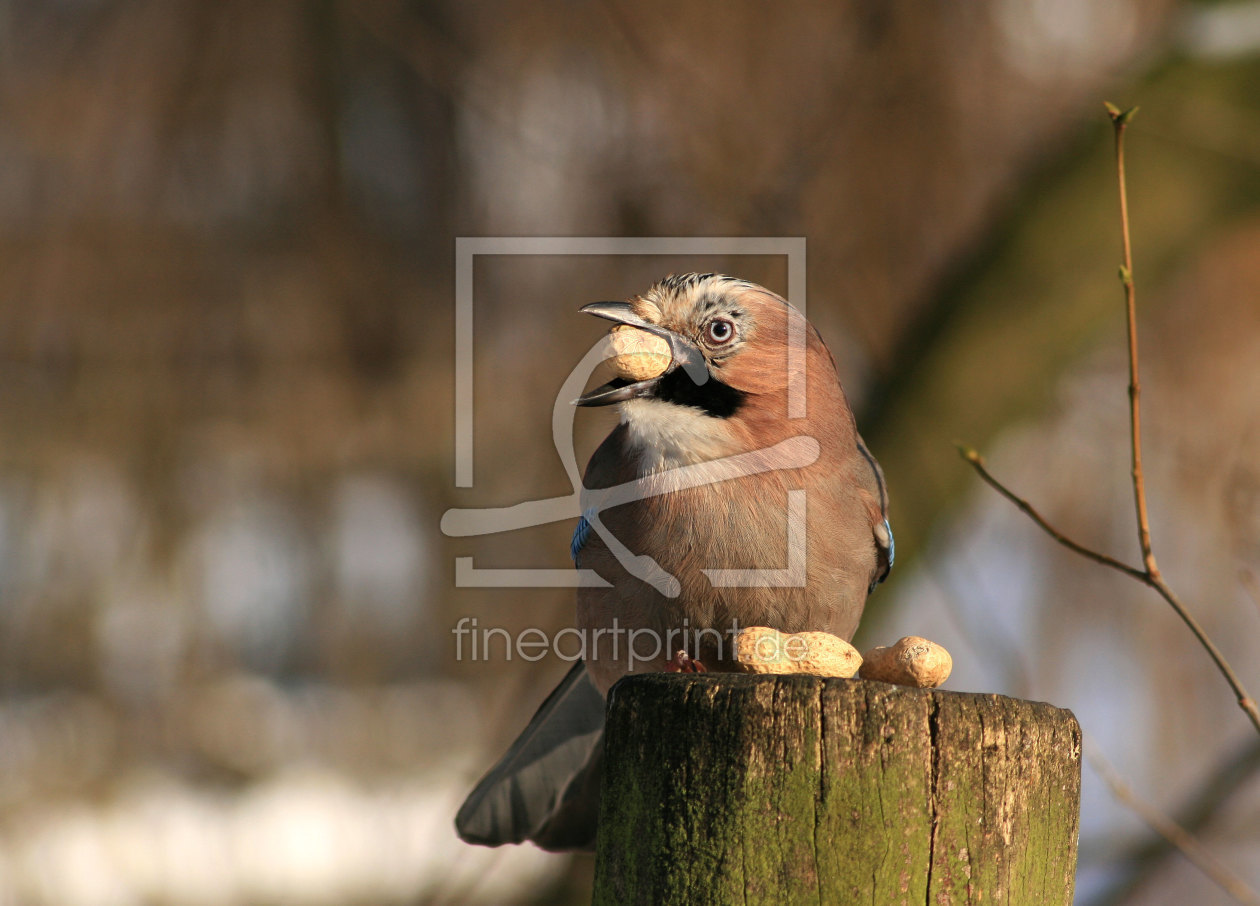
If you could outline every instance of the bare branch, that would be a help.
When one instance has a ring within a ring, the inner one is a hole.
[[[1015,505],[1054,540],[1076,553],[1095,562],[1121,572],[1154,589],[1174,610],[1209,654],[1235,694],[1239,705],[1248,716],[1258,732],[1260,732],[1260,709],[1246,691],[1234,670],[1194,617],[1190,614],[1183,603],[1159,575],[1153,575],[1076,542],[1051,525],[1030,503],[1010,490],[989,472],[982,457],[971,448],[959,447],[964,459],[970,462],[982,479]]]
[[[1180,852],[1205,875],[1237,902],[1254,906],[1260,906],[1260,896],[1242,879],[1221,862],[1194,837],[1170,817],[1154,807],[1143,797],[1134,792],[1088,740],[1083,752],[1091,767],[1107,786],[1115,798],[1131,809],[1161,837]]]
[[[1028,501],[1014,493],[989,472],[981,455],[973,449],[959,445],[960,453],[974,468],[982,479],[1023,512],[1054,540],[1076,553],[1104,566],[1114,569],[1140,581],[1147,582],[1147,575],[1143,570],[1124,563],[1108,555],[1096,551],[1073,540],[1051,525]]]
[[[1140,385],[1138,379],[1138,354],[1135,301],[1125,177],[1123,140],[1125,129],[1137,111],[1136,107],[1123,111],[1108,102],[1106,108],[1115,128],[1117,168],[1121,213],[1124,263],[1120,266],[1120,276],[1125,289],[1130,379],[1129,387],[1131,432],[1132,476],[1143,568],[1139,569],[1079,544],[1053,527],[1025,500],[1012,492],[988,472],[982,457],[973,449],[959,446],[960,451],[986,482],[1014,504],[1060,544],[1093,561],[1119,571],[1153,588],[1175,611],[1209,655],[1235,694],[1239,706],[1248,716],[1256,730],[1260,733],[1260,712],[1254,699],[1248,694],[1232,667],[1180,599],[1164,581],[1155,561],[1149,528],[1140,445]]]
[[[1159,572],[1153,552],[1150,532],[1141,455],[1139,358],[1138,349],[1135,293],[1125,172],[1124,139],[1125,129],[1139,108],[1122,111],[1108,103],[1106,108],[1114,125],[1117,174],[1120,207],[1123,257],[1120,275],[1125,295],[1130,382],[1129,387],[1130,408],[1132,477],[1140,547],[1146,574],[1158,578]]]
[[[1209,654],[1235,694],[1239,705],[1248,716],[1258,732],[1260,732],[1260,711],[1255,700],[1249,695],[1229,663],[1177,596],[1159,575],[1146,576],[1143,581],[1157,591],[1174,610]]]
[[[1199,786],[1172,815],[1174,821],[1192,835],[1198,835],[1207,829],[1223,805],[1238,793],[1260,770],[1260,739],[1250,738],[1236,752],[1206,771]],[[1109,884],[1080,906],[1112,906],[1135,901],[1140,897],[1140,891],[1150,877],[1177,851],[1175,846],[1160,834],[1154,833],[1151,838],[1133,845],[1114,861],[1121,869]]]

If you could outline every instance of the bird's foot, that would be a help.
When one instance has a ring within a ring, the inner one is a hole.
[[[701,673],[708,672],[706,667],[698,660],[692,657],[684,650],[679,650],[671,660],[666,663],[665,672],[694,673]]]

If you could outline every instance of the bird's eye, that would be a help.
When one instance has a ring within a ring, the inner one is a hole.
[[[731,321],[721,318],[717,318],[708,323],[705,333],[706,339],[712,345],[724,345],[732,340],[735,333],[734,326]]]

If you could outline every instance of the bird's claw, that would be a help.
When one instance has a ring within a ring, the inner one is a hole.
[[[708,672],[706,667],[698,660],[692,657],[684,650],[679,650],[671,660],[666,663],[665,668],[666,672],[691,673],[703,673]]]

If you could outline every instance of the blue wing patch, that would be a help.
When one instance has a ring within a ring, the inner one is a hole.
[[[580,552],[585,545],[591,533],[591,525],[585,513],[580,517],[576,526],[571,540],[570,553],[575,566],[579,566],[579,556]]]
[[[875,536],[878,560],[878,571],[872,580],[867,593],[873,592],[876,586],[885,580],[894,564],[895,558],[895,541],[889,520],[885,519],[882,524],[876,527]]]

